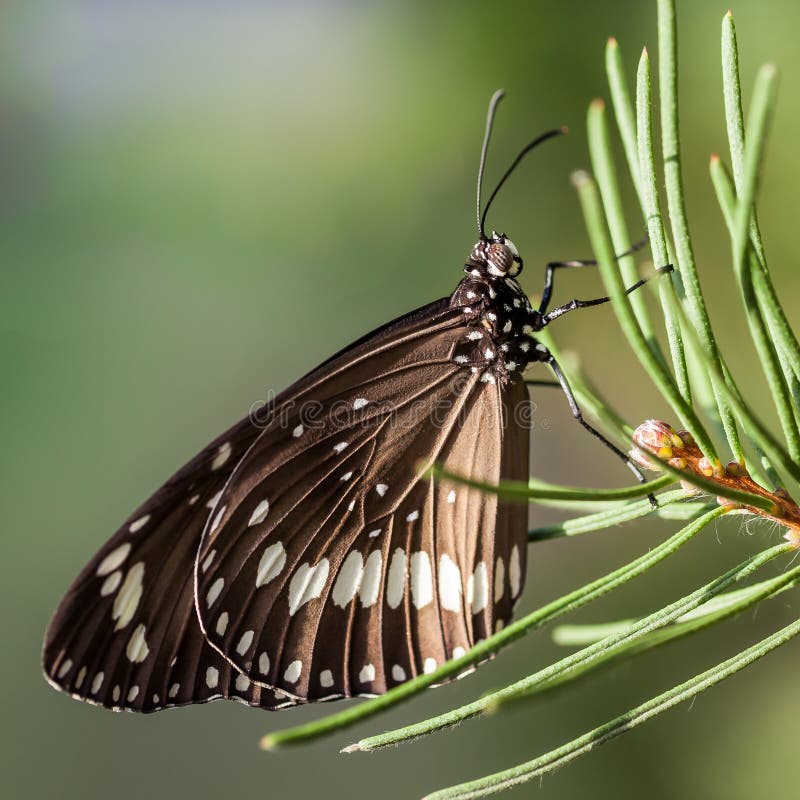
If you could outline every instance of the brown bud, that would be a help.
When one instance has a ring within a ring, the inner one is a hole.
[[[726,464],[725,471],[727,475],[736,478],[741,478],[750,477],[744,465],[737,461],[731,461]]]
[[[661,460],[669,460],[674,456],[673,449],[676,437],[671,427],[666,423],[655,420],[648,420],[637,427],[633,434],[633,442],[644,450],[651,453]],[[682,442],[678,438],[678,446],[682,446]]]

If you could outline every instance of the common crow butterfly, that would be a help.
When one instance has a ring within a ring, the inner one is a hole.
[[[478,241],[467,258],[464,276],[451,296],[437,300],[374,331],[337,354],[280,394],[265,415],[247,417],[214,440],[143,503],[91,560],[64,597],[46,633],[42,666],[49,683],[79,699],[111,709],[147,712],[225,697],[268,709],[337,698],[380,693],[463,652],[508,622],[525,583],[527,508],[463,486],[439,482],[420,473],[418,464],[437,462],[450,471],[492,483],[501,478],[528,480],[529,444],[525,369],[535,361],[550,364],[578,419],[580,414],[564,377],[549,351],[531,335],[570,309],[603,301],[575,301],[548,312],[555,267],[585,264],[567,261],[548,265],[542,303],[534,309],[516,279],[524,264],[515,246],[504,234],[484,234],[485,216],[497,191],[529,150],[562,130],[549,131],[522,149],[481,212],[480,185],[499,91],[490,102],[478,175]]]

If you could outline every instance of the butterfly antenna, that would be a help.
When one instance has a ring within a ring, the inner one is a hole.
[[[505,90],[499,89],[491,97],[488,109],[484,136],[481,151],[477,182],[477,199],[476,203],[478,232],[481,237],[485,239],[484,226],[485,214],[481,216],[481,195],[483,176],[488,148],[497,107],[505,95]]]
[[[479,219],[479,230],[483,233],[486,217],[490,207],[497,194],[506,181],[519,165],[526,155],[537,146],[547,140],[554,137],[566,134],[569,130],[565,127],[550,130],[540,135],[527,144],[520,152],[500,180],[491,195]],[[489,127],[486,128],[488,133]]]

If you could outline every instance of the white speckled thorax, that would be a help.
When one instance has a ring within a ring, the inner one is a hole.
[[[464,269],[466,276],[459,284],[451,298],[451,307],[461,308],[467,325],[463,341],[453,351],[453,362],[474,371],[482,370],[482,380],[503,383],[521,376],[528,364],[540,358],[538,344],[531,334],[540,327],[541,316],[531,305],[527,296],[514,277],[509,274],[508,267],[501,259],[493,258],[499,243],[485,240],[476,245]]]

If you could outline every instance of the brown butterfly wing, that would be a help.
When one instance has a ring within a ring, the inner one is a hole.
[[[302,407],[276,419],[237,467],[219,503],[220,517],[207,528],[197,561],[197,611],[209,642],[249,679],[305,700],[376,693],[436,665],[467,648],[510,618],[513,600],[523,582],[527,512],[525,506],[508,506],[475,490],[439,485],[418,476],[417,461],[441,461],[450,469],[493,482],[502,476],[523,479],[527,476],[527,430],[521,431],[511,408],[526,395],[521,382],[502,388],[453,363],[452,355],[464,336],[464,324],[442,324],[438,330],[429,328],[384,352],[380,360],[351,364],[313,396],[320,404],[316,426],[302,424]],[[494,595],[498,565],[503,572]],[[513,592],[508,581],[516,575]]]

